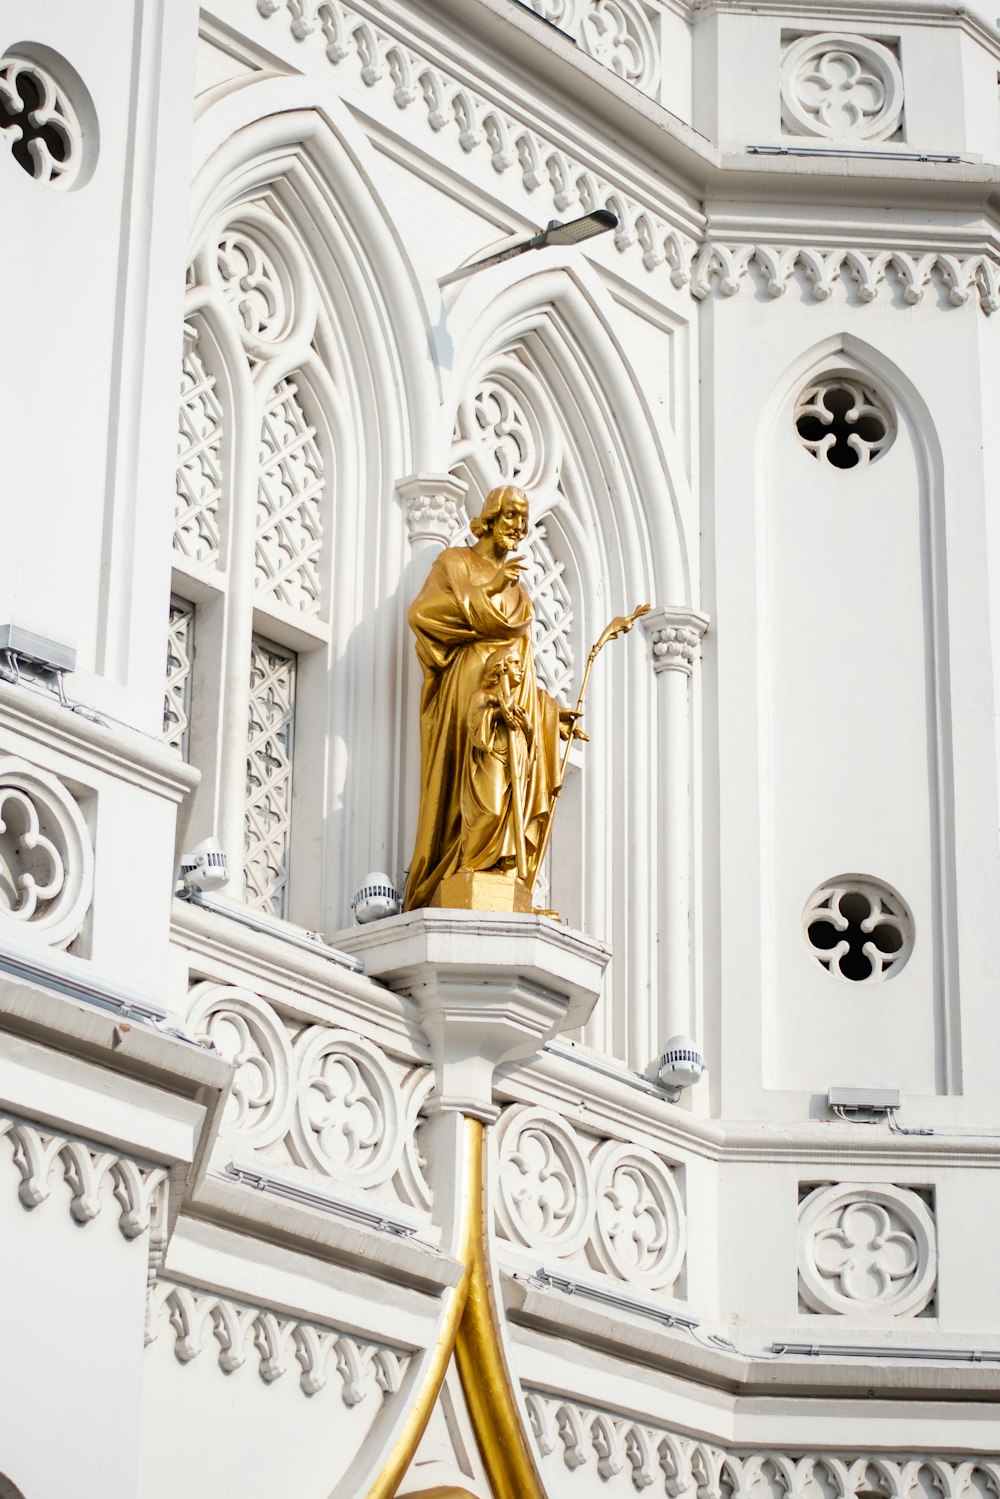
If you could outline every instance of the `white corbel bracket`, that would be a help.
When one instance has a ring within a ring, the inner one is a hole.
[[[709,616],[686,607],[665,607],[655,608],[641,620],[649,638],[653,668],[657,674],[667,671],[681,672],[690,677],[695,663],[700,657],[702,640],[709,627]]]
[[[583,1026],[595,1007],[611,950],[597,941],[543,917],[445,909],[419,909],[338,934],[338,944],[363,960],[366,972],[416,1001],[434,1064],[437,1087],[428,1111],[458,1112],[492,1122],[499,1113],[493,1102],[493,1074],[502,1063],[530,1058],[559,1033]]]

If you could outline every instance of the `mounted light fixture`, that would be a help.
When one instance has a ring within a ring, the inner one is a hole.
[[[463,266],[439,279],[439,285],[444,286],[481,270],[501,263],[529,251],[554,246],[567,246],[576,244],[617,228],[619,221],[614,213],[606,209],[598,209],[570,222],[551,221],[546,228],[529,239],[506,246],[479,260]]]

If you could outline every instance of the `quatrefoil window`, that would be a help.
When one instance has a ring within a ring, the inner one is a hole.
[[[890,407],[872,387],[846,375],[831,375],[811,384],[802,391],[795,405],[794,422],[796,431],[805,448],[821,463],[841,469],[849,469],[876,461],[891,445],[895,435],[895,421]]]
[[[810,898],[803,913],[802,924],[806,944],[815,959],[832,974],[856,982],[881,980],[902,968],[912,951],[914,933],[912,916],[901,896],[880,882],[849,875],[820,886]]]
[[[27,43],[18,45],[0,59],[0,138],[5,139],[15,161],[35,180],[63,190],[82,186],[90,175],[96,159],[97,137],[96,116],[86,87],[66,62],[50,49]]]

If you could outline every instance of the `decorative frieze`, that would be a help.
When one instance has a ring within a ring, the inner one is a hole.
[[[686,1244],[686,1220],[673,1168],[650,1150],[629,1143],[586,1136],[550,1110],[535,1106],[513,1106],[505,1111],[496,1129],[500,1169],[496,1225],[501,1236],[533,1253],[545,1264],[574,1259],[621,1282],[650,1291],[672,1287],[683,1263]]]
[[[432,135],[450,129],[470,159],[480,154],[495,174],[518,173],[524,193],[540,197],[538,219],[609,207],[620,219],[612,241],[620,254],[637,248],[648,273],[665,267],[674,288],[688,287],[697,300],[713,292],[734,296],[752,268],[769,298],[780,298],[793,283],[819,303],[831,297],[838,279],[864,303],[874,301],[884,286],[898,284],[904,306],[921,302],[929,286],[939,286],[952,306],[963,306],[974,297],[987,315],[1000,307],[1000,265],[985,252],[901,247],[889,249],[700,241],[691,234],[691,216],[679,212],[672,222],[669,207],[656,208],[636,190],[604,176],[567,150],[566,143],[515,117],[502,104],[477,91],[469,81],[448,75],[431,57],[367,20],[348,0],[288,0],[292,34],[301,41],[315,33],[325,41],[325,57],[332,65],[354,67],[363,89],[384,88],[398,110],[421,109]],[[871,58],[856,58],[858,71],[837,59],[845,49],[825,46],[816,59],[824,64],[819,85],[787,82],[804,112],[802,132],[822,134],[823,99],[808,92],[824,84],[841,117],[848,94],[848,113],[858,111],[866,129],[887,127],[902,96],[889,63],[885,64],[884,103],[867,110],[866,78],[876,76]],[[621,37],[620,26],[610,24],[610,2],[593,10],[609,23],[601,35]],[[259,13],[270,18],[282,8],[281,0],[256,0]],[[790,79],[799,79],[799,64],[789,61]],[[888,48],[879,47],[898,69]]]
[[[800,1301],[807,1312],[845,1315],[853,1320],[917,1315],[928,1308],[935,1294],[937,1266],[936,1227],[933,1213],[918,1193],[898,1186],[842,1183],[814,1188],[800,1204],[798,1228],[798,1276]]]
[[[397,1390],[409,1359],[384,1345],[366,1343],[330,1325],[304,1321],[272,1309],[244,1304],[192,1286],[161,1280],[155,1295],[155,1309],[148,1341],[153,1342],[165,1322],[174,1334],[174,1351],[179,1362],[186,1365],[213,1347],[220,1370],[230,1374],[249,1362],[255,1364],[262,1382],[270,1386],[299,1367],[298,1384],[304,1395],[311,1396],[325,1388],[334,1373],[342,1402],[351,1408],[373,1397],[377,1403]]]
[[[838,281],[862,303],[873,302],[882,290],[897,287],[904,305],[920,304],[929,288],[939,287],[951,305],[960,308],[974,298],[988,315],[1000,308],[1000,265],[982,253],[962,254],[939,250],[911,251],[899,248],[878,251],[851,247],[823,248],[807,245],[725,244],[709,241],[700,247],[692,246],[691,258],[679,262],[677,273],[690,282],[692,296],[701,300],[715,290],[724,297],[733,296],[746,284],[758,285],[769,298],[781,298],[790,287],[798,287],[815,302],[831,299]]]
[[[64,949],[78,936],[92,902],[94,882],[94,853],[89,830],[76,800],[56,777],[13,756],[0,756],[0,933],[15,941],[36,941]]]
[[[589,1478],[594,1493],[625,1493],[629,1488],[677,1498],[714,1499],[726,1494],[753,1494],[759,1499],[813,1499],[816,1494],[836,1493],[840,1499],[860,1499],[864,1495],[902,1495],[933,1491],[943,1499],[962,1499],[972,1494],[1000,1493],[1000,1463],[990,1458],[850,1451],[794,1452],[766,1449],[738,1453],[669,1430],[535,1390],[527,1390],[526,1404],[535,1441],[543,1459],[557,1454],[584,1492]],[[621,1484],[608,1483],[621,1475]]]
[[[69,1209],[75,1221],[85,1225],[99,1216],[106,1202],[105,1180],[111,1180],[111,1193],[119,1206],[119,1229],[126,1239],[136,1239],[148,1230],[156,1190],[166,1181],[167,1173],[163,1168],[142,1164],[130,1157],[14,1117],[0,1116],[0,1137],[6,1137],[12,1163],[21,1177],[17,1193],[24,1207],[35,1208],[50,1198],[53,1172],[60,1175],[70,1190]]]
[[[256,1158],[277,1169],[290,1165],[332,1181],[360,1199],[371,1191],[382,1201],[394,1202],[426,1212],[431,1205],[419,1150],[419,1113],[432,1085],[432,1072],[426,1067],[410,1068],[391,1060],[374,1043],[336,1026],[297,1024],[283,1017],[270,1003],[246,989],[204,981],[192,987],[187,1026],[198,1042],[211,1043],[236,1069],[222,1127],[227,1146],[246,1160]]]

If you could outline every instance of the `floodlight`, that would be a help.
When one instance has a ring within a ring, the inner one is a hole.
[[[568,223],[552,220],[545,229],[530,238],[502,248],[483,258],[460,268],[440,278],[439,285],[443,286],[481,270],[501,263],[531,250],[536,250],[551,246],[570,246],[617,228],[619,221],[614,213],[606,209],[598,209]]]

